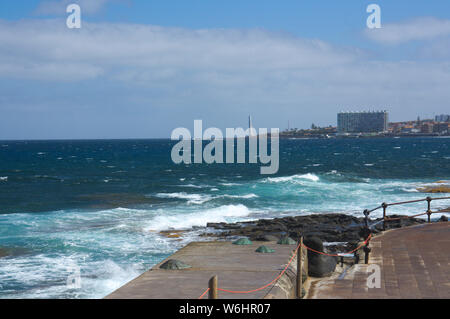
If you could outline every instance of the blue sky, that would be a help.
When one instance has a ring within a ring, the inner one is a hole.
[[[248,113],[253,116],[255,126],[286,128],[288,119],[293,127],[308,127],[313,123],[321,125],[336,124],[336,112],[341,110],[388,109],[392,120],[412,119],[450,112],[449,102],[450,70],[450,2],[446,1],[338,1],[281,1],[119,0],[29,0],[25,1],[1,0],[0,8],[0,139],[99,138],[168,137],[173,129],[180,126],[192,128],[194,119],[203,119],[207,126],[226,127],[245,126]],[[65,8],[68,3],[80,3],[83,26],[79,31],[65,28]],[[368,30],[366,26],[366,6],[372,2],[381,6],[382,30]]]

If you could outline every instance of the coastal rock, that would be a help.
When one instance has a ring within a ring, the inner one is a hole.
[[[219,231],[216,232],[206,232],[201,236],[212,237],[217,237],[225,239],[232,237],[247,237],[253,241],[263,241],[265,237],[271,241],[277,241],[281,237],[289,236],[297,241],[299,232],[304,237],[318,237],[327,242],[357,242],[361,240],[359,233],[361,227],[364,227],[364,221],[363,217],[358,217],[342,214],[311,214],[313,215],[287,217],[271,219],[266,219],[250,222],[240,222],[232,224],[220,223],[214,224],[212,223],[207,225]],[[386,229],[408,226],[424,223],[425,219],[413,218],[399,220],[386,222]],[[379,218],[375,220],[371,219],[369,223],[373,226],[371,230],[374,234],[383,230],[383,224]],[[397,217],[393,215],[389,217]]]
[[[337,262],[337,258],[316,253],[308,249],[308,272],[309,276],[316,277],[320,277],[318,278],[329,276],[333,273],[336,267]],[[320,252],[324,252],[323,243],[321,239],[317,237],[307,237],[304,241],[304,245],[310,248]]]
[[[171,259],[161,265],[160,267],[161,269],[170,270],[178,270],[191,268],[192,266],[189,265],[179,260]]]
[[[448,218],[444,215],[441,215],[440,219],[438,220],[441,222],[448,222]]]
[[[438,181],[434,183],[436,185],[428,185],[424,187],[421,187],[417,188],[417,191],[424,193],[450,193],[450,185],[449,181]]]
[[[274,241],[276,242],[280,239],[276,236],[272,235],[262,235],[255,238],[256,241]]]
[[[386,221],[386,229],[397,228],[412,226],[414,225],[426,223],[426,220],[422,219],[414,218],[401,218],[401,219]],[[396,214],[388,216],[391,218],[395,218],[406,217],[403,215],[394,215]],[[382,223],[380,223],[380,226],[382,226]]]

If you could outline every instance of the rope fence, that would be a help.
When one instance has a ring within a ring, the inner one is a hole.
[[[261,287],[252,290],[244,291],[239,291],[231,290],[220,288],[216,288],[216,290],[229,293],[238,294],[247,294],[260,291],[276,283],[284,274],[291,264],[293,260],[297,254],[301,246],[302,247],[316,253],[324,255],[336,257],[340,257],[343,255],[349,255],[360,249],[364,246],[369,242],[372,235],[370,234],[366,240],[360,245],[356,248],[349,252],[336,255],[332,254],[329,254],[315,250],[303,244],[303,240],[300,240],[298,245],[288,263],[282,271],[277,277],[267,284]],[[209,292],[211,292],[211,287],[210,287],[204,291],[204,293],[197,299],[201,299]]]
[[[297,264],[297,298],[300,298],[302,285],[302,265],[301,261],[302,257],[302,248],[311,251],[315,253],[332,257],[342,257],[346,255],[350,255],[363,248],[365,255],[365,263],[368,264],[369,260],[369,254],[371,250],[369,246],[372,236],[369,224],[369,217],[370,213],[383,208],[383,228],[385,231],[386,222],[410,218],[414,218],[419,216],[428,215],[428,222],[432,222],[430,216],[434,213],[439,213],[439,211],[431,211],[431,201],[450,199],[450,197],[444,197],[434,198],[428,197],[423,199],[392,203],[384,203],[373,209],[369,210],[365,209],[363,213],[365,217],[365,225],[368,232],[367,238],[356,248],[346,253],[330,254],[315,250],[303,244],[303,237],[299,238],[298,244],[285,268],[281,271],[279,275],[270,282],[263,286],[252,290],[242,291],[219,288],[217,282],[217,276],[212,277],[209,283],[209,287],[197,298],[202,299],[209,292],[209,299],[218,299],[218,291],[235,294],[247,294],[260,291],[276,283],[285,273],[296,256],[298,255]],[[421,202],[426,200],[428,204],[428,208],[426,212],[410,216],[390,217],[387,216],[387,207],[392,206]],[[306,268],[307,266],[307,256],[306,254]]]

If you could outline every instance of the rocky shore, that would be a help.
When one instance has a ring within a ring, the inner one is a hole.
[[[287,217],[271,219],[263,219],[255,221],[231,223],[208,223],[207,227],[211,230],[204,233],[202,236],[213,237],[226,240],[241,237],[246,237],[256,241],[270,241],[277,240],[283,237],[288,236],[295,240],[300,236],[306,237],[316,237],[327,243],[327,247],[329,251],[337,251],[353,247],[362,240],[364,235],[361,231],[364,227],[364,219],[344,214],[312,214],[314,215]],[[390,229],[421,224],[426,222],[424,219],[414,218],[386,222],[386,229]],[[369,223],[373,234],[380,233],[383,229],[382,219],[371,219]],[[399,217],[395,215],[391,217]]]

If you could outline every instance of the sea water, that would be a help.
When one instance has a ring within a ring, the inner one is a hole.
[[[426,197],[416,189],[440,180],[450,180],[450,139],[429,138],[374,139],[281,139],[280,144],[280,169],[276,175],[261,175],[257,164],[209,164],[175,165],[170,158],[171,147],[176,143],[168,140],[40,141],[0,141],[0,255],[7,255],[0,259],[0,298],[101,298],[137,276],[192,240],[205,240],[199,236],[208,222],[228,222],[318,213],[344,213],[361,217],[364,209],[377,207],[383,202],[393,202]],[[389,207],[389,213],[414,214],[425,211],[427,203],[415,203],[410,205]],[[81,287],[72,287],[67,280],[75,268],[79,270]],[[188,230],[179,238],[168,238],[159,231],[172,230]],[[449,207],[449,202],[433,202],[433,208]],[[376,211],[373,217],[379,217],[382,212]]]

